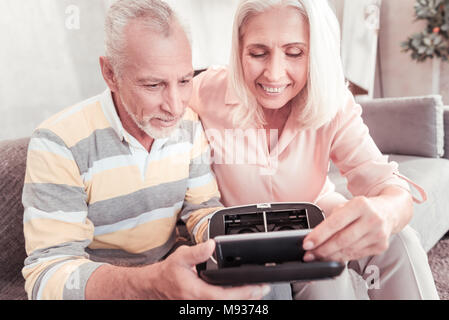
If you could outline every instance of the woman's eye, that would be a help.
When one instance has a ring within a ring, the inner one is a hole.
[[[303,56],[304,52],[300,51],[302,52],[295,52],[287,53],[285,54],[289,57],[295,58],[298,58],[302,56]]]
[[[261,58],[266,56],[266,53],[264,52],[257,53],[259,52],[255,53],[249,53],[251,57],[256,58]]]
[[[289,57],[296,58],[302,57],[304,55],[304,51],[302,49],[296,48],[290,48],[290,50],[286,50],[285,54]]]

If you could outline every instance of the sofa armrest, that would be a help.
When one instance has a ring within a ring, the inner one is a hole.
[[[444,109],[444,149],[445,151],[444,158],[449,159],[449,106],[445,106]]]
[[[23,232],[23,214],[24,210],[21,199],[26,167],[27,150],[29,141],[29,137],[16,140],[0,141],[0,245],[1,249],[0,254],[0,275],[0,300],[26,299],[26,293],[24,289],[24,279],[21,272],[26,257],[24,233]]]
[[[441,95],[427,95],[429,96],[413,97],[393,98],[375,99],[367,101],[361,101],[363,112],[362,116],[370,131],[370,134],[382,153],[387,154],[394,154],[411,155],[434,158],[438,158],[444,155],[444,146],[445,142],[443,116],[443,110],[444,108]]]

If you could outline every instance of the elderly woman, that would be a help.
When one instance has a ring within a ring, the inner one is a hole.
[[[419,189],[424,199],[426,193],[398,173],[397,164],[389,161],[377,148],[361,118],[362,110],[346,87],[340,56],[340,38],[338,21],[326,0],[242,0],[237,10],[234,23],[231,65],[227,68],[211,68],[194,79],[194,90],[191,106],[200,115],[212,148],[213,160],[212,167],[217,178],[223,203],[227,206],[272,202],[314,202],[324,210],[327,218],[304,239],[305,261],[330,260],[348,262],[348,267],[341,276],[331,280],[292,284],[293,298],[298,299],[378,298],[385,299],[437,299],[438,296],[425,253],[415,232],[407,225],[413,215],[413,200],[406,180]],[[349,189],[354,196],[350,201],[337,193],[327,174],[331,159],[347,179]]]

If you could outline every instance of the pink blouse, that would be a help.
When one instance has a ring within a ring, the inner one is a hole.
[[[347,178],[348,190],[354,195],[376,196],[388,185],[394,184],[409,190],[407,179],[399,175],[397,162],[388,162],[388,157],[381,154],[371,137],[361,117],[362,109],[360,105],[356,104],[352,95],[348,89],[346,102],[333,120],[317,130],[302,130],[289,118],[276,146],[269,152],[265,130],[249,129],[236,129],[232,123],[231,112],[240,103],[228,85],[228,70],[223,67],[215,67],[207,70],[194,79],[194,90],[190,106],[199,114],[211,147],[212,155],[212,168],[216,176],[224,206],[274,202],[304,202],[317,203],[335,193],[335,187],[328,177],[330,159],[338,167],[342,175]]]

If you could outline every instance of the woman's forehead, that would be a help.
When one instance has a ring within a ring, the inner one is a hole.
[[[279,8],[275,7],[254,15],[247,19],[241,27],[241,38],[245,43],[261,44],[275,40],[276,41],[284,44],[293,43],[308,43],[308,39],[309,35],[308,30],[308,24],[307,20],[297,8],[289,7],[283,7]]]

